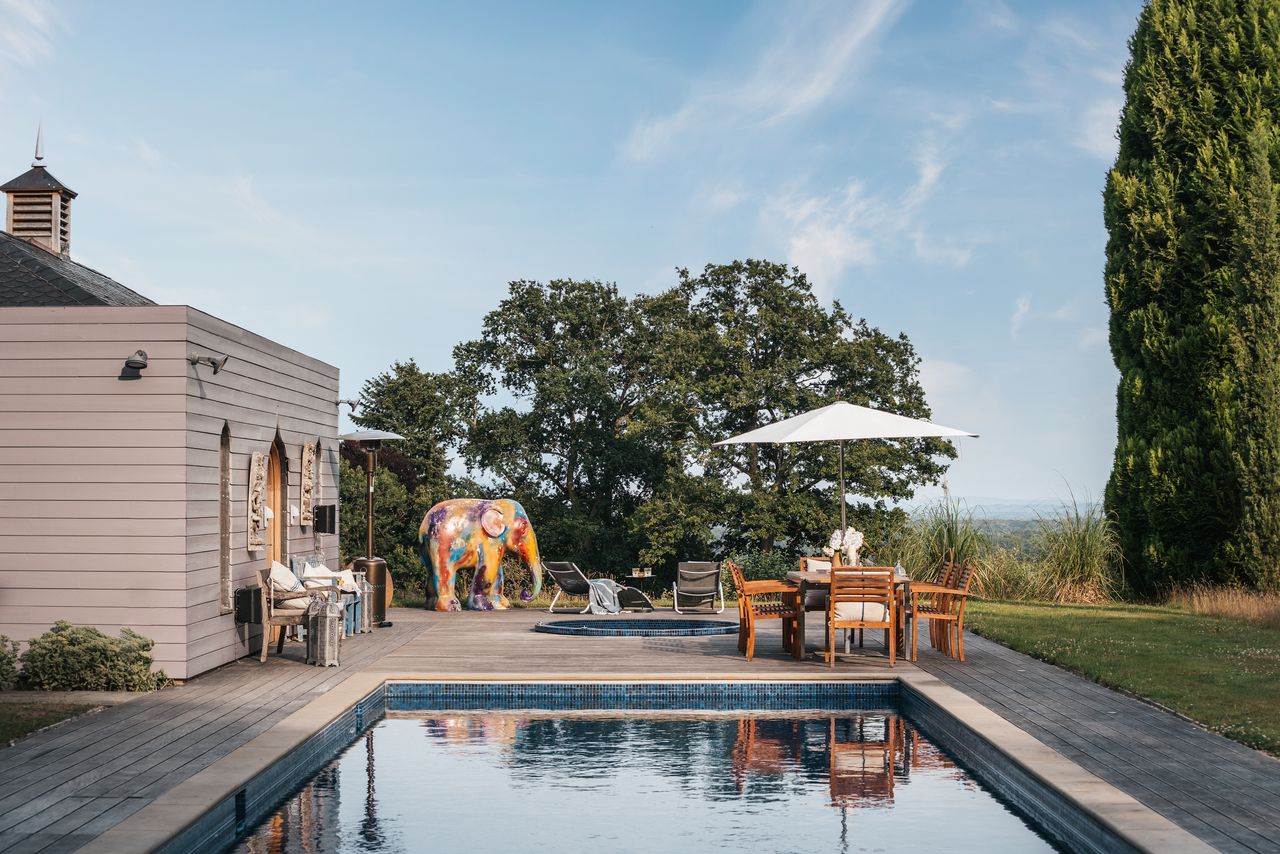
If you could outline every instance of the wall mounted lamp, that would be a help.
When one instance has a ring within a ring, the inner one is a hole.
[[[340,405],[345,404],[349,406],[351,412],[353,413],[355,408],[359,405],[359,401],[351,399],[340,399],[336,402]]]
[[[224,355],[220,357],[190,353],[187,360],[194,366],[201,364],[205,364],[211,366],[215,375],[219,373],[225,366],[229,359],[229,356]]]
[[[144,350],[138,349],[130,356],[125,361],[125,367],[134,370],[140,370],[145,369],[148,365],[148,355]]]

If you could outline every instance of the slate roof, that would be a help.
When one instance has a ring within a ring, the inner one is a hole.
[[[27,191],[45,191],[50,192],[61,191],[73,198],[78,194],[64,185],[43,166],[33,166],[31,169],[0,187],[0,192]]]
[[[93,269],[51,252],[0,230],[0,307],[43,306],[134,306],[155,305],[152,301]]]

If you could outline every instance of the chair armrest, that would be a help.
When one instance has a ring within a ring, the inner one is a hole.
[[[745,582],[743,591],[744,595],[749,595],[773,593],[791,593],[798,592],[798,586],[791,582],[762,580]]]
[[[275,602],[290,601],[296,599],[309,598],[312,592],[312,590],[291,592],[292,591],[276,591],[272,590],[269,597]]]
[[[911,594],[935,594],[958,595],[968,595],[964,591],[938,584],[929,582],[914,582],[910,584]]]

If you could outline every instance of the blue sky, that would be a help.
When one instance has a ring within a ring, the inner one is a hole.
[[[74,189],[73,256],[161,302],[191,304],[340,366],[345,398],[396,359],[415,358],[425,369],[446,370],[453,345],[474,336],[512,278],[580,277],[616,281],[626,293],[657,291],[675,281],[674,269],[755,256],[798,264],[820,292],[890,333],[905,331],[917,347],[935,421],[983,434],[963,443],[949,482],[956,495],[1022,498],[1101,494],[1114,449],[1114,371],[1106,341],[1101,190],[1114,154],[1122,72],[1139,2],[966,2],[429,4],[70,2],[0,0],[0,172],[21,173],[29,162],[36,123],[43,121],[49,170]]]

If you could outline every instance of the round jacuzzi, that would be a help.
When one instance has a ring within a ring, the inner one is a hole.
[[[571,619],[540,622],[533,627],[535,631],[562,635],[604,637],[686,637],[737,634],[739,629],[737,622],[721,620],[668,619],[600,619]]]

